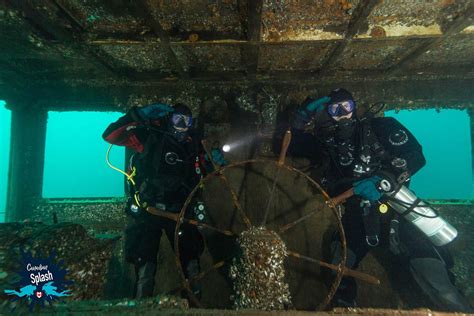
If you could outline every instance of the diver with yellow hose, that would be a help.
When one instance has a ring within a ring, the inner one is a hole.
[[[125,230],[125,252],[126,260],[135,265],[136,275],[136,298],[153,296],[154,283],[160,239],[163,229],[174,249],[174,234],[176,222],[170,219],[154,215],[148,211],[152,208],[172,213],[178,213],[191,191],[210,167],[200,141],[192,129],[193,121],[191,110],[185,104],[177,104],[173,107],[166,104],[153,104],[143,107],[133,107],[123,116],[107,127],[102,136],[108,143],[127,147],[135,152],[130,160],[129,173],[124,172],[108,163],[114,169],[125,175],[130,185],[130,197],[127,204],[126,211],[134,220]],[[203,250],[203,239],[196,226],[182,224],[180,234],[180,254],[181,264],[186,278],[191,278],[200,272],[199,258]],[[221,153],[213,152],[214,160],[225,162]],[[201,291],[198,282],[194,282],[193,290],[198,297]]]

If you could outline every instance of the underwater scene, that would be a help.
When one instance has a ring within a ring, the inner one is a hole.
[[[420,274],[432,273],[425,267],[432,266],[438,278],[446,272],[446,279],[437,279],[444,286],[451,286],[460,302],[453,302],[451,297],[432,307],[450,311],[470,306],[467,298],[471,290],[469,259],[472,254],[464,248],[472,233],[457,237],[459,228],[468,228],[472,223],[467,214],[460,214],[453,209],[464,209],[471,199],[472,183],[470,120],[468,113],[462,110],[390,110],[377,117],[395,118],[403,132],[401,137],[412,137],[427,163],[410,180],[410,189],[379,196],[377,231],[363,224],[368,244],[374,248],[347,277],[330,271],[343,259],[333,247],[341,245],[330,232],[353,228],[334,225],[334,216],[341,216],[323,210],[340,197],[322,203],[321,189],[309,173],[295,177],[294,171],[280,167],[278,158],[275,165],[255,162],[249,170],[242,156],[247,150],[245,143],[229,133],[226,144],[204,148],[203,164],[180,161],[185,152],[178,151],[179,136],[157,131],[157,135],[169,135],[174,141],[167,145],[162,163],[171,167],[167,185],[171,186],[182,175],[173,168],[180,163],[203,168],[198,178],[189,183],[201,188],[175,198],[187,203],[187,208],[167,211],[161,201],[150,207],[135,205],[147,198],[147,187],[139,187],[131,176],[144,166],[134,165],[144,151],[127,158],[123,146],[109,146],[106,142],[124,142],[123,138],[109,138],[123,128],[115,126],[132,114],[116,112],[47,112],[41,197],[31,217],[22,223],[5,227],[4,233],[17,234],[26,228],[34,242],[20,243],[20,257],[26,266],[44,269],[49,273],[27,274],[16,284],[38,284],[25,292],[5,289],[3,293],[20,297],[37,295],[40,282],[47,302],[60,310],[72,306],[80,311],[99,304],[97,299],[109,299],[116,308],[128,304],[142,308],[186,309],[190,306],[209,306],[226,309],[244,309],[250,307],[265,310],[297,309],[312,310],[327,306],[343,305],[347,303],[332,290],[336,281],[344,286],[345,279],[356,280],[359,286],[348,284],[363,293],[384,282],[388,288],[379,289],[380,297],[392,296],[397,291],[396,302],[412,306],[430,306],[437,294],[419,285],[409,277],[416,268],[424,269]],[[3,103],[2,114],[2,174],[4,178],[2,208],[7,211],[9,156],[11,113]],[[408,241],[396,251],[391,239],[394,229],[400,229],[401,217],[412,206],[415,216],[402,219],[412,224],[399,232],[423,238],[418,242]],[[144,232],[156,225],[150,236],[154,243],[131,250],[129,242],[141,235],[128,235],[142,216],[147,220]],[[298,129],[290,129],[294,135],[286,149],[287,163],[301,168]],[[68,262],[82,262],[88,258],[88,272],[74,268],[67,278],[66,267],[58,264],[56,246]],[[10,308],[28,308],[37,312],[44,299],[36,297],[20,304],[4,304]],[[134,274],[128,256],[154,256]],[[438,269],[432,251],[437,255],[450,256],[449,271],[445,262]],[[173,245],[177,236],[180,245],[180,267],[174,263]],[[353,194],[371,196],[370,185],[355,194],[360,180],[353,182]],[[214,168],[225,168],[226,186],[213,173]],[[159,103],[143,107],[161,111],[173,108],[168,105]],[[454,258],[445,244],[452,244],[463,251]],[[369,307],[375,305],[357,293],[353,298]],[[429,257],[411,259],[407,248]],[[395,209],[399,216],[394,227],[394,217],[381,206]],[[257,289],[263,293],[266,299],[247,297]],[[386,228],[389,242],[370,239],[369,232],[386,239]],[[387,142],[398,150],[398,142],[390,139],[401,135],[390,134]],[[440,210],[457,225],[456,229],[439,214]],[[181,277],[186,278],[188,289],[177,286]],[[94,284],[99,288],[91,291],[79,285]],[[324,231],[323,236],[311,233],[315,226]],[[140,272],[147,276],[148,283],[136,285],[142,278]],[[359,238],[349,229],[345,238]],[[346,255],[353,256],[353,250],[346,244]],[[256,136],[240,135],[241,139],[253,140]],[[62,275],[62,279],[51,283],[55,275]],[[51,243],[51,235],[62,240]],[[383,179],[377,190],[383,193]],[[419,297],[411,294],[415,289],[420,291]],[[295,291],[295,286],[304,288],[303,292]],[[30,251],[38,248],[37,258]],[[455,288],[454,278],[462,286]],[[261,274],[271,277],[261,281]],[[176,119],[177,124],[190,124]],[[327,289],[314,292],[314,287]],[[179,234],[175,236],[175,227],[179,227]],[[328,263],[316,260],[323,257]],[[165,231],[167,238],[159,238]],[[284,150],[277,146],[274,151]]]
[[[0,315],[302,315],[474,315],[474,37],[474,2],[441,0],[397,1],[322,0],[306,1],[263,0],[135,1],[56,0],[0,1],[0,211]]]

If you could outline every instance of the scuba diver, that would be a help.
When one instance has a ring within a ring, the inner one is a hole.
[[[136,274],[135,298],[149,297],[153,295],[157,262],[157,255],[163,229],[174,250],[174,238],[176,222],[170,219],[154,215],[149,210],[154,208],[164,212],[179,213],[185,201],[192,190],[211,167],[198,137],[194,133],[192,112],[185,104],[177,104],[173,107],[166,104],[153,104],[143,107],[133,107],[115,122],[109,125],[102,135],[108,143],[127,147],[135,152],[130,160],[128,177],[130,185],[130,195],[125,212],[135,220],[125,229],[125,252],[126,260],[134,265]],[[199,258],[204,248],[203,238],[195,225],[183,224],[179,233],[180,259],[185,277],[189,279],[201,272]],[[221,152],[213,150],[212,154],[214,161],[221,165],[225,163]],[[192,288],[195,295],[200,296],[199,282],[194,282]],[[193,212],[186,209],[186,214]]]
[[[292,156],[308,158],[314,167],[312,175],[333,198],[345,192],[352,192],[343,200],[344,212],[341,219],[347,243],[346,267],[356,269],[369,250],[379,244],[381,219],[388,210],[387,200],[389,195],[380,187],[389,180],[399,190],[392,194],[398,197],[400,190],[406,190],[411,177],[426,164],[421,146],[409,130],[394,118],[368,115],[359,119],[356,115],[356,103],[351,93],[341,88],[333,91],[327,96],[317,99],[308,98],[290,117],[290,124],[292,139],[288,151]],[[470,306],[451,281],[448,270],[453,262],[446,247],[438,246],[453,240],[457,231],[439,217],[429,217],[415,211],[420,204],[420,200],[416,199],[415,203],[400,202],[405,208],[405,212],[397,208],[395,212],[391,212],[390,230],[387,241],[390,251],[406,262],[415,281],[437,306],[455,311],[472,311]],[[350,277],[344,277],[331,302],[332,307],[356,307],[357,288],[355,280]],[[453,232],[452,237],[434,244],[420,229],[439,229],[433,226],[432,218],[446,231]],[[331,262],[337,265],[342,259],[342,247],[337,231],[333,236],[330,246]],[[421,214],[415,217],[426,219],[425,227],[417,227],[411,214]],[[388,203],[392,207],[395,203]]]

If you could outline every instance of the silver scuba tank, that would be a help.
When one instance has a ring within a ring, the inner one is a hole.
[[[458,233],[456,229],[435,212],[432,208],[421,200],[419,200],[415,194],[404,185],[400,185],[392,186],[389,180],[383,179],[380,184],[380,187],[385,195],[389,197],[387,203],[396,211],[425,234],[435,246],[443,246],[455,239]]]

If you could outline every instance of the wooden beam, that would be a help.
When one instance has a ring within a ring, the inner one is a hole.
[[[428,51],[439,46],[439,44],[446,40],[447,38],[459,33],[467,27],[473,24],[474,12],[474,2],[471,1],[470,6],[466,10],[463,15],[454,20],[450,26],[446,29],[442,36],[432,38],[422,43],[415,49],[409,54],[402,58],[399,63],[393,66],[386,70],[386,75],[392,75],[397,74],[404,70],[406,66]]]
[[[344,39],[337,44],[327,58],[323,63],[321,67],[321,73],[325,73],[329,71],[342,54],[345,49],[351,42],[355,36],[367,27],[367,19],[377,5],[379,5],[383,0],[362,0],[359,4],[354,11],[352,15],[346,33],[345,31]]]

